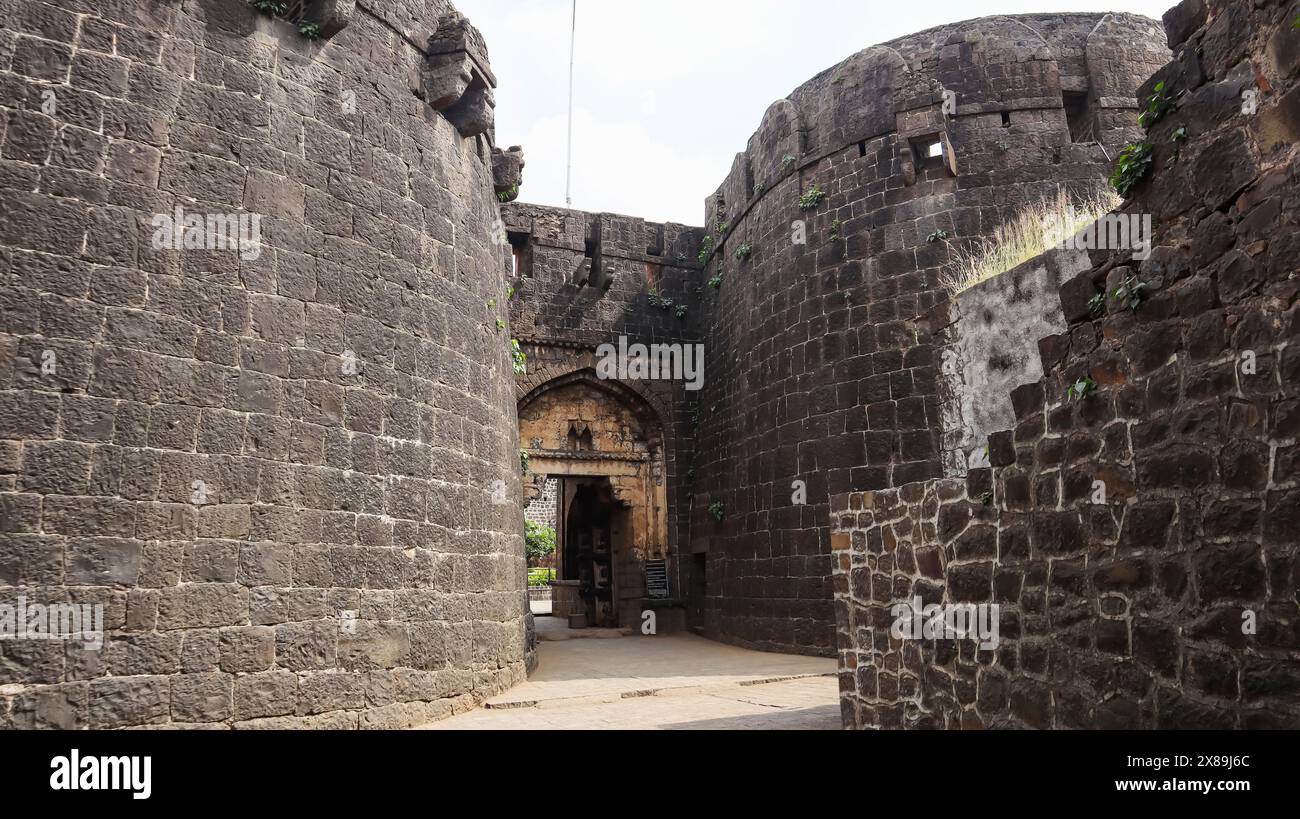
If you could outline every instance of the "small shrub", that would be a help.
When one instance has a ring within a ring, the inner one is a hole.
[[[554,529],[531,521],[525,521],[526,554],[530,566],[535,564],[554,554],[556,550],[556,533]],[[553,578],[553,570],[537,570],[551,574],[549,575],[546,582]],[[531,581],[532,570],[530,573],[530,585],[534,585]],[[535,585],[545,585],[544,581]]]
[[[830,237],[832,241],[838,241],[842,238],[841,234],[842,226],[841,220],[835,219],[831,225],[831,232]]]
[[[983,506],[989,507],[993,505],[994,497],[994,493],[991,491],[986,491],[980,495],[978,499]]]
[[[526,449],[520,449],[519,454],[521,470],[525,475],[529,472],[530,456]]]
[[[554,569],[537,568],[529,569],[528,578],[528,582],[529,588],[545,588],[553,581],[557,579],[557,575]]]
[[[714,239],[712,235],[706,235],[702,243],[698,258],[700,264],[707,264],[709,258],[712,253],[714,246]]]
[[[790,168],[794,166],[797,161],[796,157],[786,153],[782,158],[779,168],[781,174],[786,173]]]
[[[1140,280],[1135,276],[1129,276],[1110,293],[1110,299],[1122,305],[1131,311],[1136,311],[1147,297],[1148,284]]]
[[[740,261],[744,261],[751,257],[753,252],[752,243],[746,242],[736,249],[733,254],[736,259]]]
[[[688,309],[685,305],[681,305],[676,308],[675,314],[678,319],[685,319],[688,313]]]
[[[1125,196],[1146,178],[1150,171],[1153,160],[1153,146],[1145,141],[1128,145],[1123,149],[1109,178],[1110,183],[1121,196]]]
[[[265,14],[274,15],[282,15],[286,13],[288,9],[287,4],[284,0],[249,0],[249,5],[256,10]]]
[[[1086,377],[1073,384],[1067,389],[1067,399],[1072,401],[1079,400],[1097,391],[1098,387],[1097,383],[1090,377]]]
[[[509,189],[498,194],[497,197],[501,203],[507,203],[513,200],[518,194],[520,190],[518,184]]]
[[[1159,82],[1154,88],[1154,93],[1147,99],[1146,108],[1140,115],[1138,120],[1140,127],[1148,130],[1160,121],[1168,112],[1174,108],[1174,101],[1165,95],[1165,82]]]
[[[719,523],[723,522],[725,518],[725,507],[723,503],[719,502],[715,502],[710,505],[709,510],[710,515]]]
[[[926,239],[927,243],[933,244],[941,241],[945,241],[950,238],[949,233],[945,230],[940,229],[930,234]]]
[[[718,273],[708,281],[708,286],[716,290],[721,288],[723,281],[723,277],[722,273]]]
[[[804,211],[808,211],[816,209],[822,202],[825,198],[825,194],[814,184],[799,198],[799,208]]]
[[[516,376],[523,376],[527,375],[527,356],[522,350],[519,341],[511,339],[511,349],[513,368]]]
[[[648,295],[648,300],[651,306],[658,309],[665,310],[671,309],[674,305],[674,300],[660,295],[658,291],[652,289]]]
[[[1088,302],[1089,312],[1090,316],[1095,319],[1104,315],[1106,308],[1106,295],[1103,293],[1098,293]]]

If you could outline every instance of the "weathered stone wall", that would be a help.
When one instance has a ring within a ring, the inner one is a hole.
[[[549,527],[553,529],[556,525],[558,480],[547,480],[535,499],[530,502],[525,510],[525,520],[538,525]]]
[[[1174,59],[1143,86],[1144,99],[1160,80],[1176,105],[1145,137],[1155,149],[1149,178],[1135,189],[1124,211],[1154,215],[1157,247],[1143,262],[1127,251],[1095,252],[1092,267],[1059,289],[1067,330],[1039,343],[1045,376],[1014,391],[1015,427],[990,438],[991,469],[972,470],[966,480],[925,481],[895,489],[839,495],[832,504],[842,701],[846,726],[861,728],[1300,728],[1300,425],[1297,276],[1300,271],[1300,37],[1295,4],[1188,0],[1165,16]],[[1001,644],[993,651],[976,651],[973,641],[891,640],[892,606],[918,596],[926,603],[1000,604]],[[1134,280],[1145,286],[1138,306],[1110,296],[1101,312],[1093,298]]]
[[[692,549],[708,552],[708,634],[754,647],[828,654],[834,652],[829,499],[841,493],[898,486],[942,475],[938,365],[934,344],[918,339],[912,321],[945,298],[940,274],[950,249],[985,238],[1022,208],[1058,194],[1085,197],[1103,183],[1116,149],[1137,134],[1135,89],[1169,57],[1155,22],[1128,15],[1064,14],[988,18],[947,25],[865,50],[828,70],[773,105],[706,210],[713,252],[705,276],[721,286],[706,289],[707,384],[701,402],[691,534]]]
[[[504,299],[503,251],[491,238],[498,211],[492,166],[490,73],[482,43],[443,0],[371,0],[339,4],[347,27],[313,43],[290,23],[262,17],[240,0],[0,0],[0,328],[0,602],[103,604],[109,642],[98,652],[78,641],[0,640],[0,724],[9,727],[110,728],[158,724],[251,727],[397,727],[431,721],[523,679],[526,656],[525,583],[510,339],[487,304]],[[255,249],[159,249],[152,219],[181,207],[192,214],[260,214],[261,242]],[[439,57],[422,53],[439,25]],[[502,485],[510,503],[492,503]]]
[[[980,283],[935,306],[916,329],[936,346],[939,377],[938,403],[941,420],[940,451],[944,475],[965,477],[970,466],[988,466],[986,453],[989,434],[1007,429],[1015,420],[1010,394],[1014,388],[1042,376],[1037,340],[1066,329],[1059,301],[1059,286],[1092,265],[1085,250],[1061,249],[1045,254],[1000,275]]]

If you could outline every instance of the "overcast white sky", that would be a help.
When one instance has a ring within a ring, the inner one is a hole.
[[[905,3],[864,0],[577,0],[577,49],[575,90],[573,207],[584,210],[613,212],[696,225],[703,223],[704,201],[720,184],[769,105],[821,71],[868,46],[945,23],[994,14],[1066,11],[1127,11],[1158,19],[1176,0],[929,0]],[[498,80],[496,118],[499,144],[524,146],[527,162],[521,200],[563,207],[571,0],[454,0],[457,7],[484,33]]]

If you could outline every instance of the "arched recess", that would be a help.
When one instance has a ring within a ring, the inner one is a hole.
[[[1092,141],[1101,142],[1109,150],[1120,150],[1127,142],[1140,140],[1144,133],[1137,125],[1135,111],[1141,107],[1133,91],[1134,82],[1153,75],[1169,61],[1170,53],[1166,47],[1166,39],[1158,23],[1130,15],[1105,14],[1086,38],[1085,52],[1088,72],[1091,84],[1085,123]],[[1146,37],[1134,37],[1135,28],[1146,27]]]
[[[569,376],[589,370],[594,379],[597,360],[593,350],[574,347],[570,349],[544,348],[525,341],[529,362],[527,375],[516,379],[515,392],[518,407],[524,407],[543,388],[554,384]],[[650,389],[649,385],[663,382],[647,382],[633,381],[623,382],[601,381],[608,385],[615,385],[630,392],[654,411],[663,426],[667,447],[671,450],[675,445],[673,428],[663,422],[670,417],[669,403],[664,396]]]
[[[625,627],[638,623],[647,596],[646,561],[669,561],[666,435],[663,417],[645,396],[627,383],[599,379],[593,367],[570,371],[533,386],[520,398],[518,408],[521,444],[528,453],[528,481],[541,488],[549,480],[557,480],[557,568],[560,579],[553,603],[557,617],[582,612],[594,626]]]

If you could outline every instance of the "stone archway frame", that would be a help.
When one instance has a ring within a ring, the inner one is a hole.
[[[532,405],[549,394],[574,386],[589,387],[608,397],[608,401],[629,413],[642,432],[639,441],[647,451],[573,451],[550,449],[530,450],[530,467],[551,478],[608,479],[625,526],[615,541],[614,593],[619,622],[628,626],[639,613],[644,594],[644,562],[649,559],[667,559],[673,554],[668,511],[667,463],[672,451],[667,446],[672,431],[665,424],[661,400],[639,383],[599,379],[594,368],[594,353],[580,352],[563,365],[539,368],[517,384],[519,418],[523,419]],[[562,503],[557,516],[567,514]]]
[[[593,349],[573,349],[568,360],[561,364],[551,363],[534,369],[530,367],[529,372],[515,381],[516,406],[521,411],[546,393],[579,380],[586,380],[604,391],[621,390],[626,399],[632,402],[641,402],[653,411],[653,420],[660,432],[665,453],[670,456],[676,444],[676,435],[671,422],[672,415],[663,397],[647,388],[643,381],[617,381],[601,379],[596,374],[596,355]],[[550,346],[542,342],[522,342],[534,346]]]

